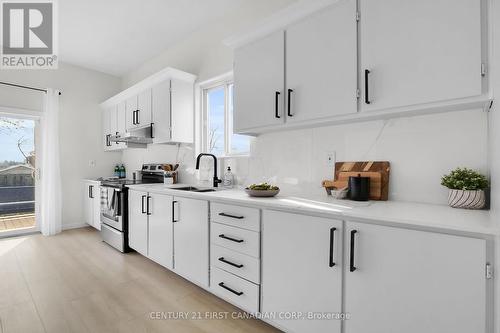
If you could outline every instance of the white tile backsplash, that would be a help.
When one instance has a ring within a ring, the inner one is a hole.
[[[322,179],[333,179],[333,169],[326,164],[325,157],[327,152],[335,151],[337,161],[371,160],[387,160],[391,162],[390,192],[390,200],[410,201],[442,204],[446,203],[446,189],[440,185],[440,176],[457,166],[466,166],[487,173],[487,113],[475,110],[395,119],[280,132],[260,135],[252,142],[250,157],[226,158],[221,163],[220,178],[226,166],[230,164],[238,184],[245,185],[255,182],[267,181],[277,184],[285,194],[306,195],[324,191],[320,186]],[[181,166],[180,176],[182,182],[198,182],[198,176],[194,169],[195,158],[192,147],[184,144],[180,147],[168,145],[153,145],[146,150],[135,149],[124,151],[123,158],[129,171],[139,167],[144,162],[180,162]],[[205,170],[211,166],[211,161],[207,158],[201,176],[205,185],[211,184],[212,170]]]

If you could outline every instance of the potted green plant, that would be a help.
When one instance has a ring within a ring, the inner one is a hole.
[[[448,200],[448,204],[452,207],[456,208],[475,209],[480,209],[484,207],[486,202],[484,190],[488,188],[489,182],[485,176],[471,169],[465,168],[457,168],[449,173],[449,174],[442,177],[441,184],[449,189]]]

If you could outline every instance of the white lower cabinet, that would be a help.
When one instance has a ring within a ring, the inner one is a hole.
[[[341,320],[296,320],[279,318],[280,314],[297,313],[303,317],[311,313],[322,314],[344,312],[349,316],[343,325],[343,333],[383,332],[428,333],[452,332],[456,333],[487,332],[487,317],[486,240],[477,238],[383,226],[374,224],[335,220],[288,213],[264,210],[263,215],[262,262],[262,312],[278,316],[271,321],[280,328],[290,332],[340,332]]]
[[[486,253],[486,241],[482,239],[380,226],[363,223],[346,222],[345,311],[350,314],[350,319],[345,322],[345,333],[383,332],[430,333],[452,332],[457,333],[486,332],[486,280],[485,275]]]
[[[301,316],[310,313],[340,313],[342,301],[342,221],[273,211],[264,209],[263,213],[262,246],[262,312],[277,316],[273,321],[282,329],[291,332],[340,333],[341,321],[336,319],[328,320],[311,320],[303,318],[295,319],[286,316],[296,313]],[[377,332],[369,330],[365,332]]]
[[[208,201],[187,198],[175,197],[173,203],[173,219],[174,225],[173,229],[174,235],[174,271],[185,278],[200,285],[208,287],[209,279],[209,232],[208,209]]]
[[[82,187],[83,189],[83,196],[84,200],[83,204],[84,216],[84,222],[98,230],[101,228],[100,221],[100,189],[99,182],[95,181],[83,181]]]
[[[148,214],[148,258],[169,269],[173,269],[173,232],[172,207],[173,197],[168,195],[149,193],[147,206]]]
[[[130,190],[128,198],[129,202],[128,211],[129,209],[128,219],[128,230],[129,246],[133,249],[145,256],[148,256],[148,218],[146,210],[146,202],[148,194],[147,192],[143,192]]]

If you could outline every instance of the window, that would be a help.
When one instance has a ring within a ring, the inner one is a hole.
[[[203,145],[204,151],[211,153],[217,156],[227,156],[248,155],[250,146],[250,137],[244,135],[234,134],[232,125],[233,121],[233,84],[231,80],[219,81],[203,89],[203,116],[204,122],[203,127]]]

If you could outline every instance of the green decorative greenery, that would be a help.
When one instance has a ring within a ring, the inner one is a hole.
[[[440,184],[450,189],[465,190],[482,190],[487,189],[489,185],[488,181],[485,176],[471,169],[465,168],[458,168],[450,172],[450,174],[443,176]]]

